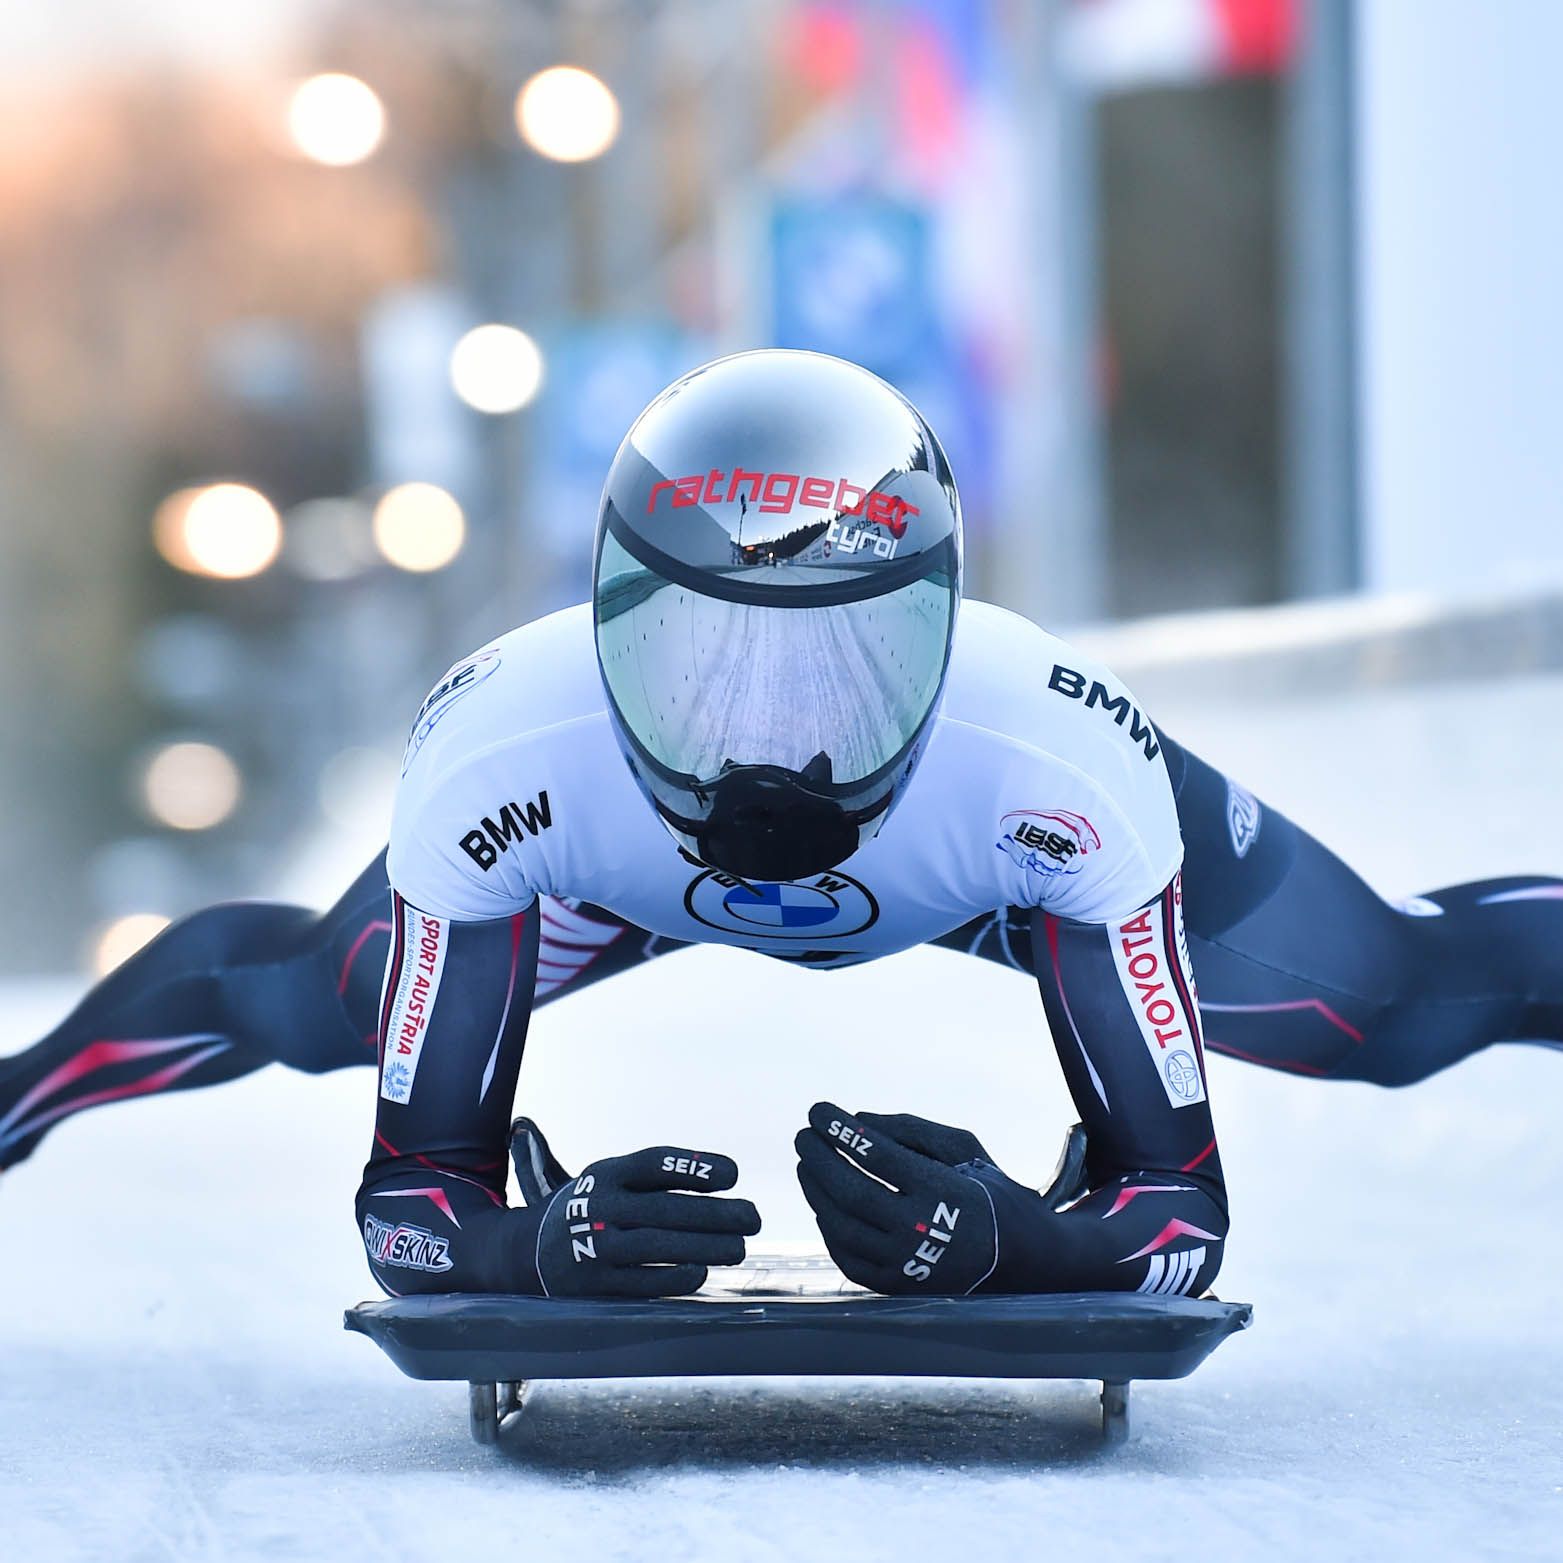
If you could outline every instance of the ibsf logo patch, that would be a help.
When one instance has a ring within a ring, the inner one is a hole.
[[[875,923],[880,913],[876,900],[863,884],[843,874],[831,871],[802,882],[743,881],[715,870],[706,870],[689,883],[683,902],[690,916],[707,927],[750,937],[757,942],[844,937],[861,932]]]
[[[1065,810],[1021,810],[1005,814],[1000,821],[1001,835],[996,847],[1027,872],[1045,878],[1078,873],[1087,857],[1101,848],[1101,838],[1090,821],[1084,816]]]
[[[425,699],[412,726],[404,753],[401,770],[404,775],[423,744],[438,724],[458,701],[498,671],[501,660],[498,649],[489,648],[478,652],[452,666]]]

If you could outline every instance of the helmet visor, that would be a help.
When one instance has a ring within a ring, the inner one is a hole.
[[[814,573],[802,562],[735,566],[731,597],[711,595],[725,584],[721,574],[706,577],[711,589],[698,592],[631,554],[610,530],[603,540],[597,590],[597,647],[607,692],[638,751],[665,780],[710,785],[728,765],[773,765],[802,773],[823,755],[831,762],[824,793],[847,795],[902,761],[940,695],[958,596],[952,569],[937,556],[921,561],[927,568],[884,591],[853,600],[820,602],[805,584],[783,576]]]

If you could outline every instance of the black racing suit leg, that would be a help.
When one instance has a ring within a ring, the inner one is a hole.
[[[1455,885],[1392,905],[1310,835],[1162,735],[1185,843],[1184,906],[1208,1048],[1293,1073],[1395,1086],[1415,1083],[1497,1042],[1563,1043],[1563,879],[1533,875]]]
[[[274,1061],[314,1073],[375,1061],[379,986],[384,969],[390,905],[382,854],[324,916],[297,906],[260,902],[215,905],[177,922],[88,991],[67,1017],[36,1045],[0,1062],[0,1169],[26,1158],[51,1128],[89,1106],[231,1081]]]
[[[390,896],[382,852],[325,914],[274,902],[214,905],[176,923],[87,992],[67,1017],[36,1045],[0,1061],[0,1171],[25,1159],[49,1130],[81,1110],[97,1105],[221,1083],[275,1062],[313,1074],[376,1062],[379,999],[390,928]],[[648,933],[597,907],[543,900],[537,1005],[682,945]]]
[[[1207,1049],[1303,1076],[1365,1081],[1388,1086],[1412,1084],[1497,1041],[1563,1045],[1563,879],[1535,874],[1437,889],[1400,906],[1387,902],[1316,839],[1161,733],[1185,844],[1183,908]],[[1030,973],[1030,910],[1011,906],[975,919],[934,942]]]

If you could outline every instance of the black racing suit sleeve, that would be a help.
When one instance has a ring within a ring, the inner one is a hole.
[[[1211,1284],[1219,1268],[1228,1226],[1227,1200],[1208,1097],[1197,995],[1183,930],[1180,877],[1175,876],[1158,897],[1125,921],[1102,925],[1075,923],[1044,914],[1033,917],[1033,959],[1048,1020],[1071,1095],[1088,1138],[1083,1192],[1077,1188],[1056,1230],[1069,1238],[1055,1247],[1050,1289],[1131,1290],[1168,1295],[1197,1295]]]
[[[380,1014],[380,1067],[374,1144],[356,1200],[357,1220],[374,1278],[389,1293],[476,1291],[541,1292],[535,1250],[541,1211],[507,1208],[505,1197],[509,1125],[533,997],[539,941],[538,906],[493,922],[456,922],[421,911],[393,891],[393,926]]]

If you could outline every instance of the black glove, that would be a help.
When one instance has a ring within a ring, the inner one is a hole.
[[[744,1238],[760,1231],[760,1216],[748,1200],[710,1197],[737,1184],[737,1164],[726,1156],[661,1146],[595,1162],[575,1178],[553,1179],[537,1225],[531,1262],[545,1295],[675,1296],[697,1291],[707,1280],[707,1266],[739,1265],[745,1257]],[[532,1193],[521,1163],[536,1168],[534,1136],[553,1172],[560,1171],[534,1127],[521,1120],[512,1147],[531,1214]]]
[[[748,1200],[694,1197],[734,1187],[737,1164],[724,1156],[664,1146],[595,1162],[573,1179],[559,1165],[536,1126],[521,1118],[512,1128],[512,1150],[525,1207],[508,1209],[498,1193],[461,1173],[420,1165],[403,1169],[381,1163],[375,1182],[359,1190],[359,1220],[374,1275],[390,1292],[500,1292],[523,1295],[651,1297],[689,1294],[705,1284],[708,1265],[738,1265],[745,1255],[744,1237],[759,1232],[760,1218]]]
[[[832,1259],[849,1279],[878,1293],[939,1295],[1141,1290],[1189,1295],[1209,1284],[1218,1269],[1227,1223],[1224,1208],[1191,1178],[1130,1173],[1091,1193],[1086,1187],[1084,1129],[1073,1127],[1052,1184],[1042,1193],[1017,1183],[996,1167],[975,1135],[912,1115],[848,1114],[829,1103],[817,1103],[795,1141],[799,1179]]]

